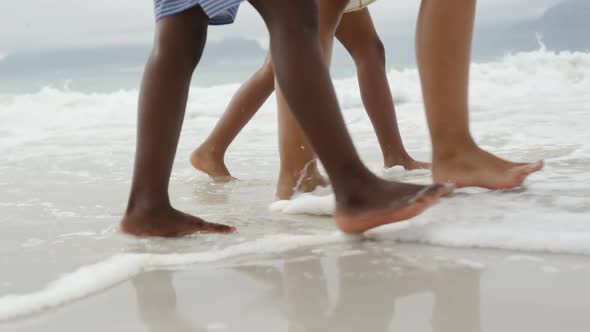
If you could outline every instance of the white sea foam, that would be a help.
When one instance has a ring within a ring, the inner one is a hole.
[[[317,190],[312,193],[304,193],[300,194],[291,200],[283,200],[275,202],[270,205],[270,211],[279,212],[287,214],[305,214],[321,216],[328,216],[333,215],[335,207],[334,195],[330,192],[329,192],[330,187]]]
[[[590,120],[590,53],[555,53],[542,49],[535,52],[513,54],[495,62],[473,65],[471,99],[473,105],[472,118],[474,132],[482,145],[510,158],[533,161],[542,158],[548,160],[546,169],[529,180],[530,187],[521,193],[497,193],[468,189],[460,190],[459,194],[410,222],[385,227],[372,233],[376,238],[462,247],[482,247],[563,253],[590,254],[590,140],[590,133],[586,128]],[[329,215],[334,211],[333,197],[327,192],[300,195],[293,200],[274,203],[270,209],[289,214]],[[390,78],[394,85],[394,91],[402,95],[407,102],[402,108],[417,110],[421,107],[417,77],[412,69],[393,73]],[[389,179],[425,183],[431,181],[428,173],[405,172],[394,169],[381,172],[382,176]]]
[[[277,235],[246,243],[236,245],[217,251],[189,254],[123,254],[112,257],[96,264],[83,267],[69,274],[50,284],[43,290],[29,294],[17,295],[11,295],[0,297],[0,321],[13,319],[41,312],[88,296],[114,286],[131,278],[144,271],[169,268],[200,263],[208,263],[242,255],[278,253],[304,247],[346,242],[348,238],[339,233],[330,234],[293,236],[289,235]]]
[[[382,227],[368,233],[370,237],[380,240],[430,244],[457,247],[475,247],[590,255],[590,215],[588,198],[584,201],[580,211],[561,211],[559,207],[551,208],[531,204],[530,197],[515,200],[512,193],[482,193],[467,196],[461,195],[445,201],[428,211],[423,215],[406,222]],[[333,211],[333,203],[320,195],[315,201],[313,194],[303,195],[291,202],[285,201],[273,204],[272,208],[291,214],[315,214],[324,215]],[[541,194],[539,199],[543,199]]]
[[[531,105],[540,106],[539,101],[554,100],[560,97],[569,104],[584,101],[590,88],[590,53],[553,52],[545,50],[509,55],[498,61],[473,65],[471,72],[472,80],[471,99],[476,111],[482,107],[493,108],[498,105],[516,106]],[[0,143],[15,142],[22,140],[39,140],[51,136],[57,132],[68,133],[85,129],[113,125],[131,125],[135,122],[136,111],[137,90],[108,93],[83,93],[47,86],[36,93],[19,95],[0,95],[0,121],[8,134],[2,135]],[[229,98],[239,86],[235,84],[203,88],[193,88],[190,95],[189,116],[210,117],[214,122],[227,103]],[[418,74],[415,69],[391,70],[389,76],[396,101],[398,105],[422,103]],[[362,105],[356,79],[343,79],[335,82],[336,89],[342,106],[344,110],[360,109]],[[406,118],[423,120],[423,113],[412,108],[410,112],[400,111],[402,123]],[[274,117],[271,122],[260,121],[256,124],[266,128],[274,128]],[[546,111],[537,115],[527,112],[535,120],[540,116],[546,116]],[[364,118],[363,125],[371,125]],[[357,113],[346,111],[347,116]],[[560,116],[559,111],[552,116]]]

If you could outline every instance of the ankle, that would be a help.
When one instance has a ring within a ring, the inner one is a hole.
[[[286,170],[282,169],[279,171],[278,184],[279,186],[283,186],[287,185],[293,187],[294,187],[297,182],[300,178],[301,177],[301,173],[300,172],[296,172],[292,170]]]
[[[125,215],[152,215],[162,211],[172,209],[169,199],[167,195],[144,195],[146,196],[134,195],[132,194],[128,202],[126,210]]]
[[[319,173],[318,163],[317,159],[312,159],[307,162],[304,165],[302,160],[298,165],[289,164],[285,165],[281,165],[279,173],[281,178],[290,179],[295,179],[295,181],[302,178],[309,178],[319,176],[320,172]]]
[[[225,150],[219,148],[212,144],[205,142],[196,149],[194,154],[203,157],[203,156],[210,159],[222,161],[224,160]]]
[[[399,150],[395,150],[395,152],[394,153],[388,152],[389,153],[383,155],[384,165],[384,166],[388,168],[396,166],[403,166],[413,161],[413,159],[405,149],[401,149]]]
[[[356,174],[352,173],[347,177],[345,181],[343,180],[338,183],[333,183],[333,187],[336,201],[338,205],[345,206],[350,206],[358,203],[360,197],[364,197],[364,194],[369,190],[375,189],[381,179],[369,171]]]
[[[465,136],[457,138],[436,141],[433,141],[433,160],[440,161],[448,161],[457,159],[467,154],[475,152],[480,149],[471,136]]]

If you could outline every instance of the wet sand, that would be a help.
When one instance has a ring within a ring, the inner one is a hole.
[[[147,272],[102,292],[29,318],[0,323],[0,329],[7,332],[26,331],[323,331],[425,331],[448,332],[503,331],[587,331],[590,321],[587,310],[590,306],[590,289],[586,286],[590,276],[590,263],[586,257],[576,256],[525,254],[502,251],[452,249],[365,241],[361,242],[294,250],[278,255],[240,257],[205,265],[197,265],[174,270]]]

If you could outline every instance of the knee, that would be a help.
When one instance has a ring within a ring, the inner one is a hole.
[[[265,87],[265,89],[271,90],[274,88],[275,76],[271,58],[269,54],[266,59],[263,65],[259,68],[255,74],[255,78],[261,85]]]
[[[386,63],[386,57],[384,44],[378,36],[375,36],[370,38],[360,47],[352,53],[352,55],[357,66],[361,66],[369,64],[374,66],[377,65],[381,67],[385,67]]]
[[[281,35],[288,39],[295,34],[304,33],[318,34],[319,28],[319,18],[317,5],[315,0],[251,0],[251,2],[260,13],[268,26],[271,36]]]
[[[371,53],[371,57],[375,62],[376,63],[380,65],[385,66],[386,60],[386,53],[384,45],[380,38],[376,37],[371,43],[369,47],[370,53]]]
[[[272,59],[270,55],[270,53],[266,58],[262,66],[259,71],[259,73],[265,77],[271,77],[272,80],[274,80],[274,72],[272,63]]]

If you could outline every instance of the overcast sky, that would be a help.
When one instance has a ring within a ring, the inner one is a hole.
[[[153,31],[153,4],[151,0],[106,0],[96,1],[74,0],[20,0],[16,1],[0,0],[0,60],[7,54],[23,50],[90,47],[118,44],[127,44],[150,43]],[[547,8],[562,0],[478,0],[478,24],[485,25],[506,24],[542,15]],[[385,35],[413,33],[413,25],[417,12],[419,0],[380,0],[370,7],[374,19],[380,32]],[[266,32],[259,17],[248,4],[244,4],[240,10],[238,22],[232,26],[210,28],[210,39],[220,39],[230,37],[241,37],[265,41]]]

